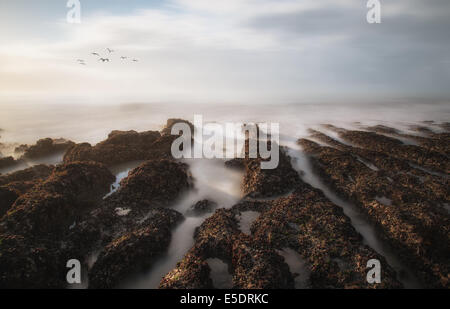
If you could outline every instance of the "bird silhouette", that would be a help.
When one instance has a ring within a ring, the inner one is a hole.
[[[110,62],[110,59],[108,58],[101,58],[97,61],[108,62]]]
[[[92,55],[97,56],[101,56],[96,52],[91,53]]]
[[[107,48],[107,50],[110,54],[111,53],[115,51],[109,48]]]
[[[131,60],[134,62],[138,62],[138,60],[136,59]]]

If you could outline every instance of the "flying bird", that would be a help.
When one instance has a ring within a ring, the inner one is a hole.
[[[131,60],[134,62],[138,62],[138,60],[136,59]]]
[[[110,59],[108,58],[99,58],[98,62],[99,61],[106,62],[110,62]]]
[[[111,53],[115,51],[109,48],[107,48],[107,50],[110,54]]]
[[[91,53],[92,55],[97,56],[101,56],[96,52]]]

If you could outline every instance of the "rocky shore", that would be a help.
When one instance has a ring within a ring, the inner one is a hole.
[[[78,259],[81,263],[89,288],[117,288],[134,275],[142,274],[156,266],[156,261],[167,253],[175,229],[188,217],[204,218],[195,229],[192,246],[171,270],[162,277],[158,287],[166,289],[216,288],[211,259],[218,259],[227,266],[231,287],[243,289],[314,288],[403,288],[402,276],[384,256],[369,246],[342,208],[306,181],[300,170],[294,168],[288,148],[280,147],[279,163],[276,169],[261,169],[262,158],[249,158],[247,138],[245,158],[224,161],[225,167],[243,170],[241,186],[242,199],[231,207],[225,208],[214,200],[214,196],[196,201],[184,212],[174,207],[184,194],[196,190],[196,179],[192,175],[188,164],[172,158],[170,148],[176,136],[169,135],[171,128],[177,121],[190,122],[170,118],[162,131],[112,131],[105,140],[95,145],[73,142],[63,139],[41,139],[34,145],[16,147],[17,157],[0,158],[0,168],[12,166],[21,162],[60,153],[64,154],[63,162],[54,166],[41,164],[0,176],[0,288],[66,288],[67,260]],[[450,133],[448,124],[436,124],[431,122],[411,127],[407,132],[383,125],[379,125],[350,130],[328,124],[309,132],[309,136],[298,140],[298,147],[307,157],[316,175],[342,198],[354,204],[383,240],[420,280],[422,285],[429,288],[449,288],[450,259],[449,160]],[[133,161],[143,161],[121,180],[118,187],[112,187],[116,177],[110,172],[113,166]],[[381,262],[381,283],[373,284],[367,282],[367,262],[373,258]]]

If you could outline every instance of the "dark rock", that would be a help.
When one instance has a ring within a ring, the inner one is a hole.
[[[18,197],[19,195],[15,190],[11,190],[11,189],[5,186],[0,186],[0,218],[7,212]]]
[[[132,161],[149,159],[149,153],[153,148],[153,144],[160,136],[159,132],[153,131],[148,131],[139,133],[135,131],[112,131],[106,140],[99,143],[93,147],[87,143],[78,144],[68,150],[64,157],[64,162],[83,161],[94,161],[102,163],[109,166]]]
[[[45,179],[50,175],[54,168],[54,166],[41,164],[40,165],[36,165],[28,168],[5,175],[0,176],[0,185],[5,185],[14,182],[25,182]]]
[[[362,243],[362,238],[353,228],[349,218],[345,216],[341,208],[335,205],[326,198],[321,191],[303,183],[291,194],[273,201],[270,209],[262,213],[252,225],[251,231],[256,243],[266,243],[272,247],[280,249],[288,247],[298,252],[311,266],[311,284],[313,288],[398,288],[402,285],[397,281],[395,272],[387,263],[384,258]],[[373,258],[379,259],[382,264],[383,278],[382,284],[374,286],[367,283],[366,278],[366,262]]]
[[[225,161],[225,166],[229,167],[230,168],[239,169],[237,170],[245,169],[245,160],[240,158],[236,158],[234,159],[233,159]]]
[[[219,258],[227,263],[232,272],[234,288],[252,288],[256,289],[271,288],[293,288],[293,279],[282,257],[277,254],[273,249],[266,246],[262,243],[256,243],[250,237],[240,233],[236,219],[236,214],[233,210],[219,209],[211,217],[206,219],[202,225],[196,229],[194,246],[177,265],[177,267],[170,272],[161,280],[160,288],[212,288],[212,281],[209,276],[210,269],[206,261],[209,258]]]
[[[64,152],[69,148],[75,145],[75,143],[71,141],[68,141],[64,139],[58,139],[44,138],[46,139],[41,139],[37,141],[35,145],[29,146],[25,151],[22,157],[25,159],[35,159],[40,158],[51,155]]]
[[[28,192],[31,188],[44,179],[48,177],[51,173],[54,167],[45,165],[37,165],[26,169],[5,175],[0,176],[0,196],[3,198],[0,198],[0,218],[7,212],[18,197]]]
[[[437,176],[428,175],[419,177],[421,171],[417,170],[402,162],[402,158],[393,151],[389,154],[384,151],[364,150],[360,148],[348,147],[344,150],[327,147],[322,147],[314,142],[302,139],[298,142],[303,146],[304,150],[312,155],[311,160],[315,169],[325,182],[329,184],[339,193],[346,198],[352,200],[380,230],[383,236],[399,253],[423,281],[430,287],[447,287],[449,283],[447,275],[450,268],[448,260],[448,246],[442,246],[443,243],[449,243],[450,220],[447,212],[436,206],[436,201],[448,201],[448,179]],[[374,161],[382,170],[375,171],[371,169],[357,159],[356,153]],[[377,197],[381,196],[390,203],[384,202]],[[363,143],[371,145],[370,141]],[[390,145],[395,147],[394,142]]]
[[[18,146],[14,149],[15,154],[22,154],[26,152],[28,150],[29,146],[25,144],[22,144]]]
[[[188,170],[188,165],[183,163],[162,159],[164,160],[150,160],[144,163],[129,173],[128,177],[121,181],[121,185],[117,194],[128,199],[128,203],[133,200],[140,203],[146,201],[148,201],[155,205],[167,206],[177,198],[180,192],[189,189],[192,185],[192,177]]]
[[[171,228],[182,219],[182,215],[174,210],[164,209],[155,209],[153,216],[145,221],[141,226],[130,232],[126,232],[119,237],[110,242],[101,253],[90,272],[89,279],[89,288],[114,288],[127,277],[137,272],[148,270],[156,257],[165,251],[170,243],[171,237]]]
[[[78,256],[64,245],[64,236],[69,232],[71,224],[94,206],[108,190],[110,185],[114,180],[113,176],[103,165],[92,163],[74,163],[58,166],[46,180],[36,185],[28,192],[18,198],[0,222],[0,287],[40,288],[61,287],[66,286],[65,273],[67,272],[66,263],[69,258],[77,258]]]
[[[21,163],[21,161],[20,160],[16,160],[11,156],[7,157],[0,158],[0,169],[11,167],[17,165]]]

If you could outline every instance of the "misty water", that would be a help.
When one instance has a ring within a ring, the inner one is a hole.
[[[427,104],[397,102],[384,104],[327,104],[222,105],[150,104],[93,105],[79,105],[57,104],[52,105],[24,104],[0,104],[0,152],[2,156],[12,155],[17,157],[13,149],[21,144],[33,144],[40,138],[64,138],[77,142],[87,142],[94,144],[105,139],[112,130],[132,130],[141,131],[162,129],[168,118],[182,118],[193,122],[194,113],[202,115],[204,123],[211,122],[225,123],[230,122],[277,122],[280,126],[280,145],[287,146],[295,169],[300,172],[304,181],[321,190],[330,200],[343,209],[355,228],[364,237],[364,242],[386,258],[389,264],[401,274],[400,279],[406,287],[412,288],[421,286],[410,270],[400,260],[393,250],[382,241],[366,218],[360,214],[357,207],[339,197],[322,182],[312,170],[307,157],[295,143],[298,138],[308,136],[308,128],[317,129],[344,143],[334,131],[323,128],[321,124],[329,123],[339,127],[350,129],[360,129],[365,126],[378,125],[386,125],[410,134],[418,134],[410,131],[410,125],[426,125],[439,132],[439,127],[432,124],[424,124],[423,121],[433,120],[439,123],[450,120],[450,109],[449,105],[433,103]],[[229,208],[239,201],[242,196],[240,189],[243,173],[225,167],[223,159],[185,159],[195,180],[195,188],[185,194],[171,207],[184,215],[194,203],[204,199],[209,199],[217,203],[217,207]],[[120,286],[127,288],[157,288],[162,277],[172,270],[194,243],[194,231],[210,214],[194,217],[188,216],[173,230],[172,239],[166,254],[157,259],[147,272],[130,277]],[[305,272],[296,278],[296,287],[308,287],[308,275],[307,266],[297,253],[284,249],[281,253],[293,272]],[[221,286],[228,286],[230,278],[226,267],[219,261],[209,261],[214,279]],[[130,162],[112,169],[117,178],[109,194],[114,193],[119,187],[120,181],[141,162]],[[62,153],[37,161],[28,161],[21,165],[10,169],[0,170],[1,174],[41,163],[50,164],[59,164],[62,160]],[[250,226],[259,214],[250,212],[240,215],[240,226],[243,232],[250,233]],[[125,214],[127,209],[117,209],[118,214]],[[369,162],[363,162],[372,169],[377,169]]]
[[[185,162],[189,165],[194,181],[195,188],[184,195],[171,207],[184,215],[196,202],[206,199],[210,200],[216,203],[218,208],[229,208],[238,202],[241,198],[240,184],[243,176],[242,172],[231,169],[225,167],[224,160],[216,159],[186,159]],[[182,223],[175,228],[172,233],[172,239],[166,254],[156,260],[148,272],[128,279],[121,287],[126,288],[157,288],[163,276],[173,269],[186,253],[194,245],[194,231],[211,213],[196,217],[186,216]]]

